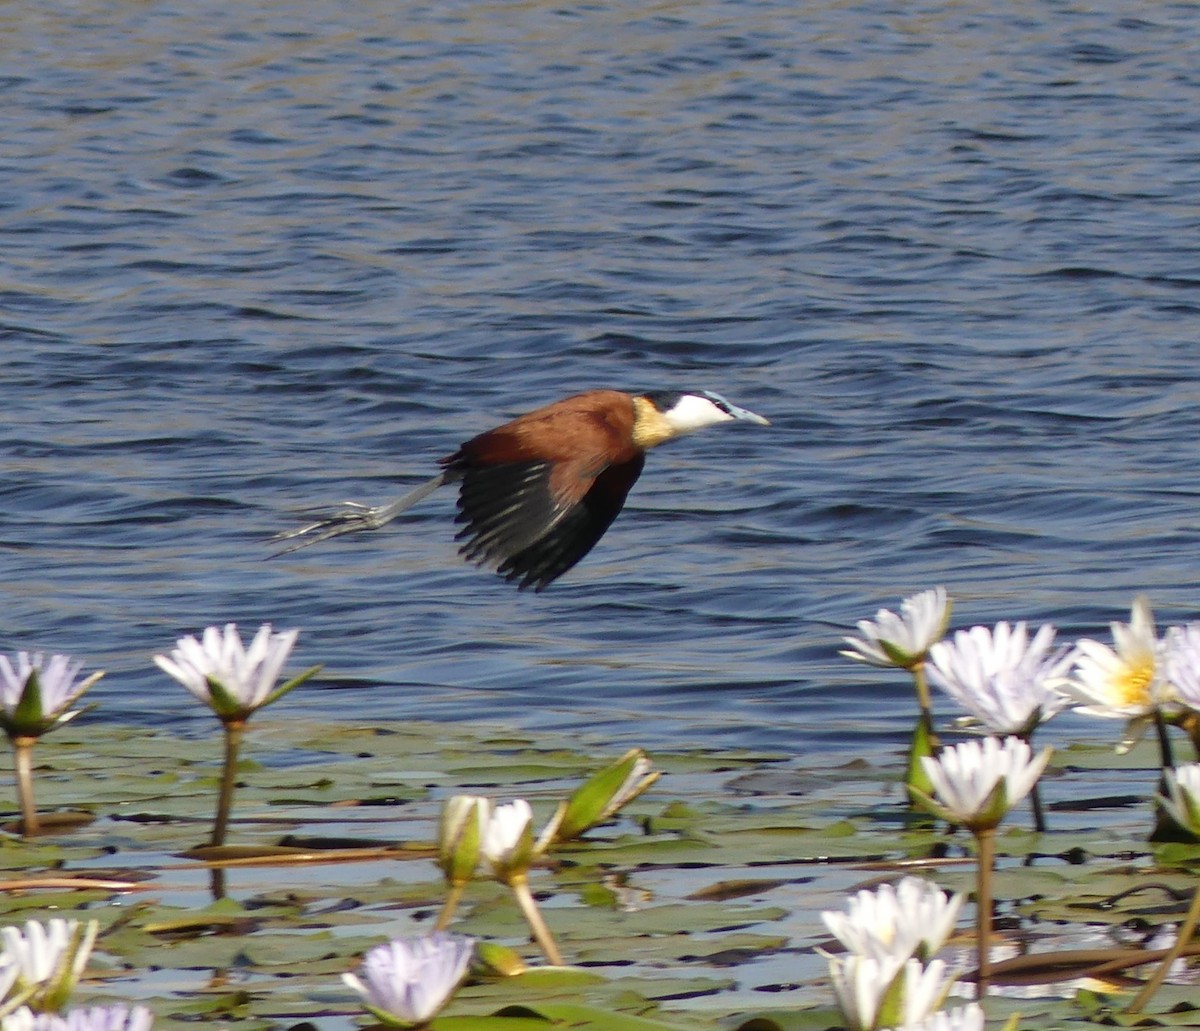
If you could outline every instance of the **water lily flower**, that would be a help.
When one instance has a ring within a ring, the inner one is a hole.
[[[840,652],[844,656],[881,668],[901,668],[911,670],[924,661],[930,647],[945,635],[953,606],[943,586],[910,596],[902,601],[899,615],[885,609],[879,609],[874,620],[863,620],[856,623],[861,637],[844,637],[849,648]]]
[[[1029,793],[1043,772],[1053,750],[1048,748],[1034,758],[1030,744],[1019,738],[1010,736],[1001,741],[994,737],[964,742],[947,748],[936,758],[922,760],[933,787],[933,797],[925,799],[928,810],[952,823],[963,825],[974,831],[995,828],[1010,809]]]
[[[158,667],[178,681],[198,699],[211,707],[222,721],[243,721],[257,709],[278,699],[314,675],[321,667],[315,666],[278,687],[276,682],[300,631],[273,632],[270,624],[263,624],[247,649],[243,644],[235,624],[229,623],[222,630],[213,625],[205,629],[199,642],[193,635],[180,638],[170,655],[155,655],[154,660]]]
[[[1166,794],[1158,793],[1157,800],[1172,820],[1181,828],[1194,838],[1200,839],[1200,764],[1195,762],[1164,770],[1164,780]]]
[[[464,978],[474,947],[474,939],[436,932],[429,936],[394,940],[387,944],[374,947],[366,953],[359,976],[348,973],[342,975],[343,981],[363,998],[365,1008],[387,1027],[409,1028],[424,1025],[441,1010]]]
[[[531,806],[524,799],[494,807],[482,843],[481,850],[497,878],[507,884],[514,894],[541,948],[552,964],[562,965],[561,955],[547,926],[541,916],[528,885],[528,870],[533,861],[543,853],[553,839],[564,810],[561,806],[535,843],[533,838]]]
[[[991,880],[995,856],[995,829],[1010,809],[1034,788],[1053,751],[1049,747],[1035,757],[1029,744],[1020,738],[1009,736],[1002,742],[993,737],[965,742],[946,749],[936,759],[923,759],[932,788],[932,796],[918,796],[920,801],[930,812],[953,823],[965,825],[975,837],[978,852],[976,902],[978,971],[976,984],[977,996],[981,999],[986,993],[990,976],[991,900]]]
[[[0,724],[9,738],[38,737],[78,716],[83,710],[69,708],[103,676],[104,672],[96,672],[82,680],[77,679],[83,664],[65,655],[55,654],[46,660],[43,654],[20,651],[15,655],[15,664],[7,655],[0,655]]]
[[[922,1021],[894,1029],[894,1031],[985,1031],[985,1016],[981,1007],[974,1002],[951,1010],[941,1010],[932,1014]]]
[[[77,679],[83,665],[65,655],[55,654],[45,661],[43,653],[16,653],[15,662],[0,654],[0,724],[13,747],[17,790],[22,813],[22,831],[27,834],[38,833],[40,824],[34,800],[32,749],[39,737],[75,718],[90,707],[70,708],[105,674],[97,672],[82,680]]]
[[[923,961],[932,957],[942,946],[953,930],[965,896],[958,894],[949,897],[937,886],[918,877],[905,877],[896,885],[884,884],[874,891],[862,890],[850,898],[847,913],[824,911],[822,917],[828,929],[850,953],[879,958],[889,957],[902,960],[914,956]]]
[[[622,757],[594,775],[572,793],[564,803],[555,838],[560,841],[576,839],[591,828],[609,819],[622,808],[645,792],[661,777],[662,773],[653,769],[653,764],[642,749],[634,748],[625,753]]]
[[[213,847],[224,844],[236,781],[237,760],[246,721],[254,711],[280,698],[316,674],[322,666],[314,666],[279,686],[276,682],[298,635],[298,629],[275,634],[269,624],[262,625],[247,650],[234,623],[229,623],[222,630],[214,626],[206,628],[200,641],[191,636],[180,638],[170,655],[154,655],[154,662],[195,696],[210,707],[222,722],[225,734],[223,774],[211,840]]]
[[[914,957],[906,960],[855,955],[830,958],[830,975],[836,999],[847,1031],[872,1031],[895,1026],[905,1027],[923,1021],[943,1003],[953,983],[942,960],[935,960],[925,966]]]
[[[145,1006],[111,1005],[72,1010],[62,1015],[47,1013],[35,1013],[27,1007],[23,1007],[4,1017],[0,1024],[0,1031],[149,1031],[152,1025],[152,1014]]]
[[[1082,639],[1076,643],[1074,672],[1058,686],[1077,703],[1076,712],[1106,718],[1123,718],[1129,722],[1119,750],[1126,751],[1136,742],[1159,713],[1162,706],[1171,700],[1171,692],[1163,670],[1162,646],[1157,637],[1153,615],[1147,598],[1140,596],[1133,602],[1130,623],[1112,622],[1113,646],[1091,639]]]
[[[3,997],[4,1002],[17,999],[35,1009],[56,1012],[63,1006],[86,966],[98,931],[98,923],[93,920],[82,926],[78,920],[55,918],[44,923],[34,920],[27,921],[23,931],[14,925],[0,928],[0,974],[9,986]]]
[[[981,625],[956,633],[951,641],[940,641],[929,648],[928,678],[993,734],[1028,737],[1037,726],[1068,706],[1070,700],[1054,687],[1069,671],[1074,657],[1069,647],[1054,649],[1055,627],[1046,624],[1030,640],[1024,621],[1013,626],[1000,621],[993,630]]]
[[[905,780],[910,796],[910,803],[915,804],[915,791],[927,793],[929,786],[924,776],[921,759],[936,754],[938,742],[933,723],[931,702],[925,669],[928,652],[931,646],[943,637],[948,627],[952,606],[943,586],[908,597],[902,601],[900,615],[885,609],[878,610],[875,620],[863,620],[857,624],[861,637],[843,638],[850,647],[840,654],[876,667],[906,669],[911,673],[918,702],[919,714],[910,745]]]
[[[1163,643],[1162,666],[1165,678],[1170,687],[1173,699],[1183,706],[1195,712],[1200,712],[1200,623],[1193,623],[1183,626],[1173,627],[1168,630]]]

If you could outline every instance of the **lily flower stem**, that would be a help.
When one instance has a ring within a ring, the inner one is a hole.
[[[455,912],[464,892],[467,882],[452,882],[449,887],[448,895],[435,924],[434,931],[444,931],[448,926]]]
[[[977,885],[976,898],[977,920],[977,959],[976,998],[982,1000],[987,992],[990,979],[990,951],[992,924],[992,876],[995,854],[995,828],[975,830],[977,845]]]
[[[223,723],[225,735],[224,763],[217,809],[210,845],[216,846],[224,845],[234,791],[236,786],[237,761],[245,726],[244,720],[228,720]]]
[[[523,874],[511,876],[509,884],[540,948],[551,965],[562,966],[563,962],[555,942],[538,909],[529,887],[527,878]]]
[[[1188,912],[1178,930],[1175,942],[1166,953],[1154,973],[1130,1004],[1126,1012],[1132,1014],[1139,1014],[1161,985],[1170,969],[1189,944],[1200,918],[1200,885],[1194,892]]]
[[[1168,734],[1167,724],[1161,709],[1155,708],[1154,713],[1155,725],[1160,747],[1161,765],[1164,770],[1174,766],[1171,744]]]
[[[22,834],[27,835],[37,834],[41,830],[33,793],[32,754],[37,737],[18,736],[11,739],[14,752],[14,766],[19,799],[22,815]]]
[[[929,722],[932,727],[932,711],[931,698],[925,668],[925,664],[922,660],[911,668],[921,717]],[[935,737],[933,743],[935,754],[939,745]]]

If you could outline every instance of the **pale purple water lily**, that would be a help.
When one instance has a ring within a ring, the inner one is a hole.
[[[928,678],[993,734],[1028,736],[1034,729],[1071,703],[1056,687],[1071,669],[1074,656],[1070,647],[1054,648],[1055,628],[1047,623],[1030,640],[1025,623],[999,622],[994,629],[979,625],[956,633],[952,640],[938,642],[929,649]]]
[[[878,667],[911,669],[924,661],[930,647],[945,635],[953,606],[943,586],[918,593],[902,600],[899,615],[887,609],[879,609],[874,620],[863,620],[856,623],[860,636],[843,638],[849,648],[840,652],[843,656]]]
[[[342,975],[344,982],[362,997],[365,1007],[382,1022],[391,1027],[415,1027],[427,1023],[444,1007],[465,976],[474,948],[474,939],[437,932],[428,936],[398,939],[371,949],[365,955],[359,976],[348,973]]]
[[[844,1021],[846,1031],[877,1031],[889,1027],[906,1027],[923,1021],[939,1008],[949,992],[953,982],[943,961],[934,960],[926,966],[915,958],[903,959],[849,955],[830,958],[830,975],[837,1003]]]
[[[78,680],[83,664],[65,655],[55,654],[46,659],[43,654],[21,651],[15,654],[15,662],[5,655],[0,655],[0,723],[9,737],[37,737],[75,718],[83,709],[70,710],[71,706],[103,676],[103,672],[96,672],[82,680]]]
[[[18,997],[35,1009],[56,1011],[62,1007],[81,975],[91,953],[99,925],[93,920],[82,926],[78,920],[55,918],[44,923],[34,920],[27,921],[23,929],[12,925],[0,928],[0,974],[9,986],[3,997],[5,1001]]]
[[[932,1014],[922,1021],[895,1028],[894,1031],[985,1031],[985,1015],[981,1007],[975,1002],[951,1010],[941,1010]]]
[[[863,890],[850,897],[847,912],[824,911],[822,917],[828,929],[850,953],[880,958],[906,959],[913,956],[923,961],[932,957],[942,946],[953,931],[965,896],[959,895],[949,896],[934,884],[917,877],[905,877],[897,885],[885,884],[873,891]]]
[[[1010,809],[1031,791],[1044,770],[1053,749],[1048,748],[1035,757],[1029,744],[1023,740],[1010,736],[1001,741],[994,737],[964,742],[944,749],[937,758],[926,758],[922,761],[932,786],[932,796],[924,799],[928,810],[949,822],[964,825],[973,830],[984,830],[996,827]]]
[[[118,1005],[73,1009],[64,1014],[35,1013],[27,1007],[23,1007],[4,1017],[0,1025],[0,1031],[149,1031],[152,1025],[152,1014],[145,1006]]]
[[[298,629],[275,633],[269,624],[262,625],[247,649],[244,645],[235,624],[229,623],[223,629],[213,626],[204,629],[201,641],[192,635],[180,638],[175,649],[168,655],[155,655],[154,660],[158,667],[178,681],[198,699],[208,705],[222,720],[243,720],[259,708],[276,700],[316,673],[321,667],[315,666],[277,688],[276,682],[299,634]]]

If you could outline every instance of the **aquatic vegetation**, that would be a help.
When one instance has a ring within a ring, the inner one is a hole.
[[[40,825],[33,792],[32,748],[41,736],[70,722],[87,708],[71,708],[104,674],[101,670],[79,681],[82,663],[57,653],[46,660],[43,654],[21,651],[16,654],[15,665],[6,655],[0,655],[0,723],[13,748],[18,793],[22,815],[22,831],[27,834],[39,833]]]
[[[179,682],[200,701],[209,706],[222,723],[225,735],[223,774],[211,839],[212,846],[222,845],[225,840],[235,784],[237,763],[246,721],[257,710],[279,699],[320,671],[321,665],[314,666],[277,687],[277,680],[299,634],[298,630],[275,633],[269,624],[262,625],[247,650],[244,646],[235,624],[229,623],[222,630],[214,626],[206,628],[200,641],[190,635],[179,639],[175,649],[168,655],[154,655],[154,664]]]
[[[551,964],[561,966],[563,961],[557,945],[537,906],[529,888],[528,877],[531,864],[544,853],[553,837],[562,811],[561,807],[535,843],[532,832],[532,809],[527,801],[519,799],[513,802],[493,807],[480,849],[495,877],[511,889],[540,947]]]
[[[93,920],[85,924],[73,919],[54,918],[44,923],[30,919],[22,929],[12,925],[0,928],[0,984],[2,988],[0,1012],[8,1013],[23,1005],[39,1011],[55,1013],[61,1010],[81,976],[92,950],[99,924]]]
[[[141,1006],[112,1005],[71,1010],[61,1015],[53,1013],[36,1013],[27,1007],[23,1007],[3,1018],[0,1024],[0,1031],[149,1031],[154,1020],[148,1008]]]
[[[703,753],[650,757],[635,747],[582,779],[596,745],[538,744],[467,725],[314,726],[291,719],[269,724],[260,765],[244,784],[246,846],[185,852],[201,863],[179,865],[179,836],[211,802],[211,759],[202,741],[112,726],[66,730],[44,762],[43,790],[53,801],[81,801],[98,819],[67,836],[7,840],[0,864],[10,875],[4,915],[19,922],[35,907],[89,918],[5,928],[12,959],[0,958],[4,1026],[146,1031],[150,1011],[120,1005],[63,1011],[96,939],[122,972],[102,989],[116,991],[140,970],[209,971],[214,986],[200,993],[138,986],[153,997],[159,1024],[265,1022],[354,1013],[331,1004],[329,984],[348,971],[348,956],[389,954],[346,978],[376,1018],[397,1027],[446,1020],[469,1031],[504,1031],[519,1014],[595,1031],[724,1027],[734,1031],[791,1031],[819,994],[839,1007],[817,1010],[811,1026],[932,1031],[978,1031],[987,1023],[979,1006],[942,1008],[955,977],[976,981],[977,992],[1037,978],[1064,985],[1037,1003],[987,994],[988,1014],[1007,1029],[1085,1026],[1105,1003],[1065,983],[1142,966],[1155,968],[1127,1009],[1136,1013],[1161,991],[1165,1008],[1181,998],[1166,980],[1182,958],[1200,952],[1190,941],[1200,910],[1188,844],[1146,850],[1141,815],[1097,828],[1087,795],[1124,799],[1116,815],[1139,804],[1122,779],[1145,769],[1146,747],[1069,746],[1056,775],[1065,827],[1036,836],[998,829],[1008,811],[1035,790],[1049,757],[1016,736],[968,740],[922,760],[929,791],[908,791],[938,817],[969,828],[976,840],[975,863],[965,864],[959,840],[907,812],[896,771],[867,762],[826,768],[803,757]],[[1030,637],[1023,624],[1001,623],[931,644],[926,661],[1000,727],[1019,720],[1024,730],[1076,698],[1058,697],[1065,653],[1046,626]],[[247,648],[230,625],[157,658],[228,725],[237,725],[317,671],[276,686],[296,637],[262,628]],[[1161,736],[1192,714],[1200,625],[1169,629],[1155,656]],[[1171,902],[1193,896],[1177,937],[1086,950],[1071,940],[1112,924],[1166,925],[1159,893],[1169,888]],[[1157,802],[1184,829],[1200,827],[1200,765],[1165,769]],[[835,942],[822,942],[808,891],[831,871],[861,879],[842,909],[819,913]],[[476,968],[433,949],[452,920],[475,939]],[[214,871],[210,906],[179,898],[178,878],[195,868]],[[1115,636],[1117,657],[1154,636],[1148,607],[1135,606],[1133,624]],[[954,933],[969,876],[975,880],[977,927],[965,945]],[[551,936],[529,883],[536,873],[539,900],[551,899],[559,943]],[[774,1005],[746,1015],[746,979]],[[904,874],[912,862],[935,870],[947,888]],[[974,948],[976,971],[937,953]],[[49,969],[52,951],[61,960],[44,985],[27,972]],[[531,965],[529,930],[550,965]],[[1029,948],[1006,960],[1001,946],[1015,939]],[[646,794],[662,777],[670,787],[667,799]],[[675,999],[692,1001],[685,1020],[672,1013]],[[526,796],[500,805],[481,791]],[[534,807],[552,816],[535,834]],[[226,872],[239,879],[233,898],[223,887]],[[1052,943],[1037,939],[1049,927],[1064,928]]]
[[[880,609],[873,620],[860,620],[857,625],[860,636],[842,638],[847,647],[839,654],[875,667],[904,669],[911,673],[918,702],[918,718],[913,731],[904,783],[911,789],[928,794],[929,785],[925,777],[922,760],[937,753],[938,740],[933,722],[932,707],[926,671],[929,651],[947,632],[954,604],[941,586],[902,599],[899,615],[887,609]]]
[[[861,890],[849,898],[846,913],[825,910],[821,915],[826,926],[848,952],[866,956],[906,959],[914,956],[924,962],[934,956],[953,932],[964,898],[962,894],[948,895],[934,884],[917,877],[905,877],[897,884],[886,883],[873,891]]]
[[[344,983],[360,995],[366,1008],[385,1026],[402,1028],[419,1027],[429,1022],[446,1004],[465,976],[474,948],[474,939],[436,932],[428,936],[398,939],[372,949],[365,955],[359,975],[347,973],[342,975]]]
[[[933,786],[933,796],[920,799],[930,812],[952,823],[964,826],[974,835],[977,847],[976,934],[978,964],[976,980],[978,998],[984,998],[989,984],[992,894],[991,884],[995,857],[995,829],[1011,808],[1031,792],[1045,768],[1052,751],[1049,747],[1036,757],[1027,741],[1011,736],[1001,742],[993,737],[965,742],[946,749],[937,758],[924,760],[926,771]]]

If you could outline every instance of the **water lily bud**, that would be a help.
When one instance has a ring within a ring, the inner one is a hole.
[[[562,841],[576,839],[591,828],[610,818],[624,806],[638,797],[661,777],[661,771],[653,770],[651,761],[641,748],[635,748],[591,777],[568,797],[556,834],[556,839]]]
[[[494,874],[499,880],[509,883],[515,878],[523,878],[537,853],[532,835],[532,809],[525,800],[517,800],[511,803],[496,806],[492,812],[482,843],[482,851],[492,868]]]
[[[486,797],[459,795],[448,800],[443,807],[439,829],[439,849],[438,864],[450,885],[463,885],[471,880],[478,865],[484,836],[491,818],[491,803]]]

